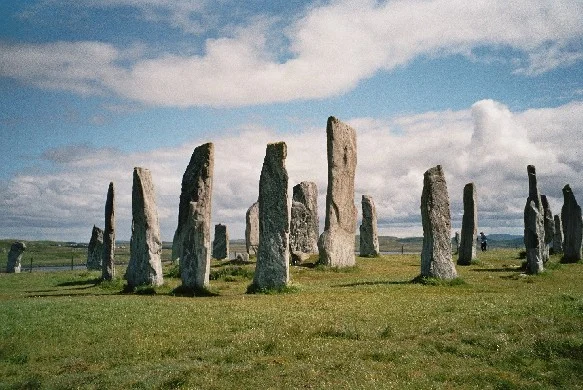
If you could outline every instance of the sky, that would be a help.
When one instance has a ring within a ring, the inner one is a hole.
[[[420,204],[424,171],[440,163],[444,170],[449,192],[453,231],[461,229],[463,186],[471,181],[476,184],[479,230],[490,233],[523,234],[523,212],[528,191],[527,164],[536,165],[540,192],[547,195],[553,213],[561,213],[563,185],[570,184],[580,204],[583,200],[583,2],[579,0],[430,0],[248,1],[214,0],[5,0],[0,2],[0,189],[0,238],[88,242],[93,224],[103,228],[105,198],[110,180],[116,184],[117,239],[128,240],[131,235],[131,190],[133,166],[147,167],[152,173],[163,241],[171,241],[176,228],[181,179],[195,147],[207,142],[215,143],[212,224],[227,224],[231,239],[244,238],[245,212],[257,199],[259,178],[267,142],[285,141],[289,149],[286,161],[290,188],[301,181],[315,181],[319,192],[319,214],[323,224],[327,178],[325,129],[328,116],[334,116],[356,129],[358,153],[354,200],[361,215],[361,195],[371,195],[375,201],[380,234],[402,237],[422,235]]]

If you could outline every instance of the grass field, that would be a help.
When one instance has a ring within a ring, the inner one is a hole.
[[[123,280],[99,284],[99,273],[68,271],[45,273],[0,274],[0,389],[50,388],[141,389],[202,388],[206,389],[359,388],[427,389],[431,388],[514,389],[583,388],[583,264],[558,264],[558,258],[551,258],[548,271],[538,276],[521,275],[517,250],[495,250],[480,254],[478,263],[457,269],[464,283],[426,285],[409,282],[420,272],[419,255],[392,255],[371,259],[357,258],[357,267],[342,271],[311,266],[291,267],[293,286],[291,293],[246,295],[245,291],[252,279],[254,264],[212,263],[211,288],[216,296],[198,297],[172,296],[172,292],[181,282],[167,275],[166,284],[150,295],[122,294]],[[175,268],[165,267],[166,274],[175,276]]]

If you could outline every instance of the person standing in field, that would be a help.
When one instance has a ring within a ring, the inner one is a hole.
[[[481,249],[482,251],[486,251],[487,249],[487,239],[486,235],[482,232],[480,232]]]

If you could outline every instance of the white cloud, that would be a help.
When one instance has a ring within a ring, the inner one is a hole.
[[[21,79],[41,87],[63,89],[85,94],[109,92],[147,104],[167,106],[236,106],[328,97],[341,94],[354,87],[360,81],[382,70],[391,70],[421,56],[438,57],[458,53],[474,57],[473,49],[487,47],[515,53],[517,65],[516,72],[534,75],[562,66],[568,66],[582,60],[583,8],[579,0],[566,0],[559,2],[551,0],[485,1],[429,0],[376,2],[372,0],[343,0],[308,8],[281,31],[280,24],[275,26],[261,17],[251,18],[250,24],[231,28],[222,37],[206,39],[203,55],[166,54],[156,57],[135,58],[129,67],[120,66],[122,58],[135,57],[135,49],[130,54],[105,43],[88,42],[24,45],[2,45],[0,52],[0,75]],[[93,6],[131,6],[143,10],[166,10],[179,26],[181,18],[206,9],[204,3],[151,0],[93,0]],[[275,42],[290,42],[284,46],[272,44],[271,36],[284,33],[286,39],[275,38]],[[283,52],[288,54],[284,60],[278,60]]]
[[[558,213],[562,204],[562,187],[569,182],[579,200],[583,200],[581,152],[583,145],[579,132],[583,125],[583,101],[555,108],[533,109],[516,113],[496,101],[482,100],[466,110],[435,112],[389,118],[339,118],[351,124],[357,131],[358,157],[355,198],[359,210],[361,194],[372,195],[375,200],[382,234],[402,236],[421,235],[419,206],[424,171],[437,164],[443,165],[449,190],[454,228],[460,229],[463,186],[470,181],[476,184],[478,196],[479,224],[485,231],[521,233],[523,208],[528,190],[526,164],[536,164],[541,192],[547,194],[553,211]],[[81,145],[47,151],[43,156],[59,166],[57,171],[41,174],[20,174],[0,186],[0,227],[3,237],[56,239],[87,241],[93,224],[102,225],[104,203],[109,181],[116,183],[118,234],[119,239],[129,239],[131,222],[131,187],[133,166],[144,166],[152,171],[158,203],[163,239],[170,242],[175,228],[181,178],[195,146],[211,141],[215,143],[215,169],[212,214],[213,223],[227,223],[232,238],[243,238],[245,211],[257,199],[259,177],[267,142],[284,141],[288,144],[287,166],[290,178],[290,187],[304,180],[316,181],[319,191],[320,217],[324,216],[327,179],[326,158],[325,117],[319,128],[304,128],[302,132],[285,136],[264,128],[249,126],[212,139],[196,139],[179,147],[159,149],[151,152],[127,153],[110,149],[94,149]]]

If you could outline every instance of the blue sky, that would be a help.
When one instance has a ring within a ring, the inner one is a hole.
[[[103,208],[109,180],[119,188],[118,238],[129,239],[131,219],[131,175],[133,166],[142,165],[153,171],[164,241],[170,241],[175,228],[181,177],[194,147],[204,142],[215,142],[217,150],[212,223],[227,223],[232,238],[242,238],[245,211],[255,200],[266,142],[283,140],[288,143],[291,184],[308,179],[318,183],[322,215],[326,188],[325,127],[327,116],[334,115],[357,129],[359,155],[355,201],[358,207],[362,193],[374,196],[382,235],[421,235],[419,204],[423,172],[435,164],[443,164],[450,192],[453,226],[459,230],[463,184],[476,182],[481,228],[491,232],[521,233],[528,164],[537,164],[542,192],[548,194],[554,213],[560,212],[563,184],[570,183],[578,200],[583,189],[580,185],[583,115],[583,4],[580,0],[549,1],[537,0],[459,2],[454,0],[394,1],[266,1],[74,0],[0,1],[0,131],[5,141],[0,146],[0,238],[88,240],[93,224],[103,226]]]

